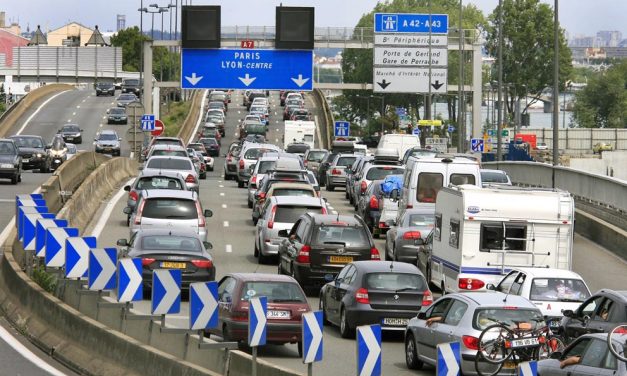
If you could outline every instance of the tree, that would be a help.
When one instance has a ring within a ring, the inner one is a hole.
[[[509,85],[504,90],[508,113],[513,113],[514,103],[520,98],[528,94],[533,94],[534,98],[523,111],[530,105],[537,101],[545,88],[552,85],[553,81],[554,47],[554,13],[552,7],[537,0],[503,0],[503,82]],[[498,58],[498,36],[499,6],[489,17],[490,24],[487,30],[486,48],[489,54],[497,58],[493,67],[493,77],[497,77]],[[560,28],[559,39],[559,63],[560,69],[559,80],[561,87],[570,78],[572,71],[572,57],[564,36],[564,30]]]
[[[577,93],[573,116],[575,121],[580,127],[591,128],[601,127],[616,128],[627,128],[627,61],[624,61],[611,67],[606,71],[597,73],[589,78],[587,86]]]

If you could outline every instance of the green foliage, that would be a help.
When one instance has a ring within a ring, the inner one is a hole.
[[[189,112],[191,105],[191,101],[185,101],[183,102],[174,102],[170,104],[169,112],[166,115],[162,117],[162,121],[166,124],[166,128],[164,134],[166,136],[173,137],[177,136],[180,129]]]
[[[575,121],[580,127],[591,128],[601,127],[616,128],[627,128],[627,61],[623,60],[621,63],[613,66],[606,71],[597,73],[589,78],[587,86],[582,90],[576,94],[576,99],[573,116]]]
[[[47,273],[44,266],[38,266],[33,269],[32,279],[41,287],[46,291],[50,293],[54,293],[56,289],[57,281],[54,275]]]

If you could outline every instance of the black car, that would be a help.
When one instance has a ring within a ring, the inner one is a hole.
[[[561,323],[564,338],[568,342],[586,333],[608,333],[618,325],[627,323],[627,291],[616,291],[608,289],[601,289],[581,304],[578,309],[574,311],[568,310],[563,311],[564,317]]]
[[[40,136],[32,135],[15,135],[9,137],[19,149],[19,154],[22,159],[22,166],[23,170],[37,170],[44,173],[50,172],[51,168],[51,157],[44,139]]]
[[[358,213],[365,221],[369,229],[378,237],[378,227],[379,219],[381,214],[383,193],[381,186],[384,180],[374,180],[368,186],[364,194],[357,198],[357,209]]]
[[[379,261],[356,261],[345,266],[334,280],[324,285],[320,293],[319,307],[323,314],[324,320],[339,326],[342,337],[347,338],[352,337],[354,329],[358,326],[363,325],[380,324],[383,330],[405,330],[410,318],[415,317],[423,306],[429,306],[433,301],[433,296],[423,275],[414,265],[399,262]]]
[[[113,96],[115,95],[115,85],[112,83],[98,82],[95,87],[96,91],[96,96],[104,95]]]
[[[122,83],[122,88],[121,86],[122,93],[130,93],[134,94],[139,98],[141,95],[141,89],[140,80],[138,79],[124,79]]]
[[[204,138],[200,138],[197,143],[201,143],[204,146],[206,150],[210,157],[211,156],[218,157],[220,152],[220,145],[216,138],[210,137],[206,137]]]
[[[284,237],[279,247],[278,253],[279,257],[278,273],[292,275],[302,285],[314,285],[324,283],[327,274],[335,275],[347,264],[354,261],[367,260],[380,260],[380,254],[363,220],[357,216],[317,214],[305,213],[297,220],[291,230],[281,230],[278,235]]]
[[[144,292],[152,290],[153,269],[180,269],[182,273],[182,290],[189,290],[189,284],[193,282],[200,282],[213,281],[215,277],[215,269],[213,258],[207,250],[213,248],[210,243],[202,241],[197,233],[193,231],[187,231],[162,229],[136,231],[130,239],[119,239],[116,244],[122,247],[120,257],[142,258],[142,273]]]
[[[64,141],[75,144],[82,144],[82,133],[83,129],[82,129],[76,124],[65,124],[57,133],[61,135]]]
[[[107,124],[127,124],[128,120],[128,119],[125,108],[117,107],[113,107],[115,108],[110,108],[107,112],[108,116],[107,117]]]
[[[10,179],[12,184],[16,184],[21,181],[22,163],[18,148],[13,140],[9,139],[0,139],[0,178],[5,179]]]

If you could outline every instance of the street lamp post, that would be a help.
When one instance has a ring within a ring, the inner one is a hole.
[[[169,7],[160,7],[159,9],[159,13],[161,13],[161,19],[162,17],[161,24],[161,28],[160,39],[163,40],[164,19],[164,13],[168,12],[169,11]]]
[[[502,98],[503,66],[502,56],[503,42],[503,1],[499,0],[498,29],[499,38],[498,47],[498,86],[497,90],[498,90],[497,128],[497,153],[496,158],[497,162],[502,160],[502,124],[503,116],[502,111],[503,107]]]
[[[552,155],[553,159],[553,166],[557,166],[559,163],[559,130],[558,128],[559,118],[559,62],[559,0],[554,0],[554,66],[553,99],[553,151]],[[553,187],[555,187],[555,169],[553,169]]]

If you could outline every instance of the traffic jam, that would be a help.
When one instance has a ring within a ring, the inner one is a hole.
[[[191,283],[217,281],[218,323],[204,334],[238,344],[248,352],[250,343],[294,346],[299,356],[311,363],[310,342],[303,335],[303,326],[314,312],[325,332],[356,341],[358,364],[377,350],[373,371],[381,367],[381,357],[404,361],[408,370],[439,370],[438,363],[457,368],[465,375],[513,375],[530,362],[540,375],[627,375],[627,292],[607,289],[592,292],[583,278],[572,269],[575,203],[568,191],[516,187],[504,171],[484,169],[474,155],[446,153],[424,147],[418,136],[407,134],[383,134],[375,147],[369,147],[358,137],[336,137],[326,150],[320,146],[320,134],[326,133],[302,91],[236,91],[216,90],[209,93],[203,107],[204,114],[194,141],[187,144],[177,137],[153,137],[141,153],[142,169],[132,183],[124,187],[128,200],[123,212],[130,236],[117,242],[122,256],[141,258],[144,295],[149,297],[153,271],[160,269],[181,269],[183,293],[189,292]],[[218,229],[210,221],[219,209],[206,207],[200,198],[206,182],[214,178],[231,185],[246,206],[253,234],[245,261],[261,268],[241,268],[249,272],[221,272],[220,265],[231,253],[219,253],[210,241]],[[402,341],[404,352],[381,353],[381,341]],[[266,321],[262,341],[251,330],[251,321]],[[280,139],[267,136],[282,117]],[[377,340],[378,350],[367,341]],[[228,127],[236,117],[237,127]],[[265,319],[258,317],[262,306]],[[238,110],[230,109],[236,101]]]

